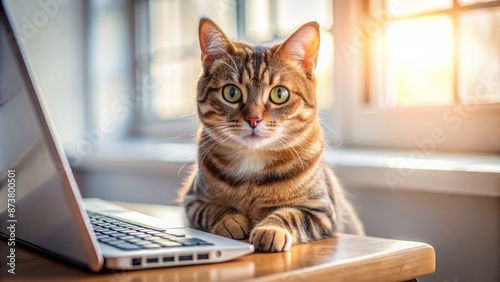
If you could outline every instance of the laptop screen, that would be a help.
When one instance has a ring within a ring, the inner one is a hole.
[[[0,7],[0,173],[0,232],[9,237],[15,237],[8,246],[15,247],[20,241],[60,256],[79,264],[85,264],[88,258],[96,255],[89,244],[89,235],[83,232],[84,219],[81,215],[78,201],[80,197],[73,180],[71,172],[67,167],[64,157],[60,155],[55,142],[55,136],[49,129],[46,117],[42,112],[41,97],[36,94],[28,72],[15,41],[15,27],[11,28],[3,7]]]

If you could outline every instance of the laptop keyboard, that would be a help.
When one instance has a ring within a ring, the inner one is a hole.
[[[92,228],[99,242],[124,250],[135,250],[154,249],[178,247],[189,246],[214,245],[201,239],[189,237],[177,231],[160,231],[133,224],[96,213],[88,212]]]

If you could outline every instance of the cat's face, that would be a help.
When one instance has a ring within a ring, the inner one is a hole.
[[[219,142],[229,142],[246,147],[257,148],[267,146],[271,148],[282,148],[294,143],[300,135],[306,133],[308,126],[317,121],[317,109],[315,93],[316,81],[313,73],[316,63],[319,44],[319,29],[317,23],[308,23],[301,27],[283,43],[269,48],[231,41],[211,20],[205,18],[200,21],[199,33],[203,70],[198,83],[198,114],[203,126],[205,133]]]

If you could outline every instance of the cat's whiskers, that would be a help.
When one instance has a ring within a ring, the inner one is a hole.
[[[341,136],[340,136],[324,122],[325,121],[319,120],[320,122],[324,127],[325,128],[334,134],[335,136],[336,137],[341,139],[339,144],[335,145],[332,149],[338,148],[339,147],[343,144],[344,140],[345,139]],[[331,148],[330,146],[330,142],[326,142],[326,146],[329,148]]]
[[[296,144],[294,144],[302,149],[301,156],[313,157],[315,157],[305,148],[300,144],[315,146],[316,144],[317,146],[317,142],[309,142],[304,140],[300,140],[302,141]],[[286,134],[282,133],[280,133],[280,137],[284,139],[287,141],[295,140],[295,138]],[[297,152],[293,146],[289,146],[293,148],[295,152]],[[299,156],[302,162],[303,160],[301,159],[303,158]]]
[[[215,60],[218,62],[222,63],[226,65],[234,71],[236,75],[237,74],[239,77],[239,73],[238,70],[233,67],[227,63],[221,60]]]
[[[295,160],[295,155],[296,155],[301,165],[303,171],[305,169],[303,161],[301,157],[297,151],[293,146],[287,146],[286,140],[282,140],[281,138],[286,136],[281,133],[280,132],[277,140],[291,153]]]
[[[300,142],[296,142],[298,143],[296,145],[300,147],[303,151],[305,155],[306,153],[308,156],[312,156],[307,149],[302,146],[305,145],[316,146],[318,143],[318,141],[312,141],[300,140]],[[292,136],[291,136],[284,134],[284,137],[289,138],[289,140],[295,140],[297,139]]]
[[[201,156],[205,156],[211,149],[212,148],[217,145],[218,142],[224,138],[219,137],[213,138],[215,137],[209,136],[205,138],[203,137],[200,139],[199,144],[200,148],[203,148],[203,151],[200,151]],[[207,146],[204,148],[200,146],[202,146]],[[208,143],[210,145],[204,145]]]
[[[225,138],[211,138],[212,141],[213,139],[213,143],[208,146],[203,152],[200,152],[201,158],[201,163],[203,163],[207,155],[218,148],[232,136],[229,136]]]
[[[215,151],[218,148],[225,142],[231,138],[232,138],[232,135],[227,132],[231,130],[229,129],[227,125],[216,125],[211,128],[213,128],[222,136],[218,137],[214,137],[210,136],[209,138],[214,142],[208,146],[203,152],[200,152],[202,158],[202,162],[203,162],[205,158],[211,151]]]
[[[195,135],[191,135],[187,134],[189,132],[193,130],[193,128],[197,128],[199,125],[198,121],[196,120],[190,120],[192,121],[188,124],[187,125],[185,130],[181,133],[175,136],[167,138],[161,138],[157,140],[160,141],[169,141],[177,139],[182,137],[185,136],[195,137]]]
[[[172,120],[183,119],[190,118],[190,117],[194,118],[192,120],[198,121],[196,117],[196,114],[194,113],[189,113],[182,115]]]
[[[309,142],[305,140],[297,140],[297,138],[293,136],[289,136],[288,134],[281,132],[279,133],[279,137],[286,139],[286,141],[294,141],[293,144],[294,145],[287,145],[291,147],[295,146],[299,146],[302,149],[303,153],[309,155],[307,156],[311,156],[308,152],[301,144],[314,145],[317,143],[315,142]]]
[[[188,163],[187,161],[183,163],[180,168],[179,168],[177,177],[180,178],[181,173],[184,168]]]
[[[218,49],[225,53],[230,59],[232,62],[234,66],[234,68],[233,68],[230,66],[236,73],[239,77],[240,75],[237,65],[231,55],[225,50],[223,48],[219,47]]]

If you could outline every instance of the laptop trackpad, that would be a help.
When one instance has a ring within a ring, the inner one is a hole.
[[[90,211],[119,219],[128,222],[137,224],[148,227],[154,229],[160,230],[164,230],[168,228],[173,228],[182,227],[182,224],[176,220],[171,222],[163,220],[140,213],[132,211],[106,201],[100,199],[94,198],[84,198],[83,201],[86,209]]]

